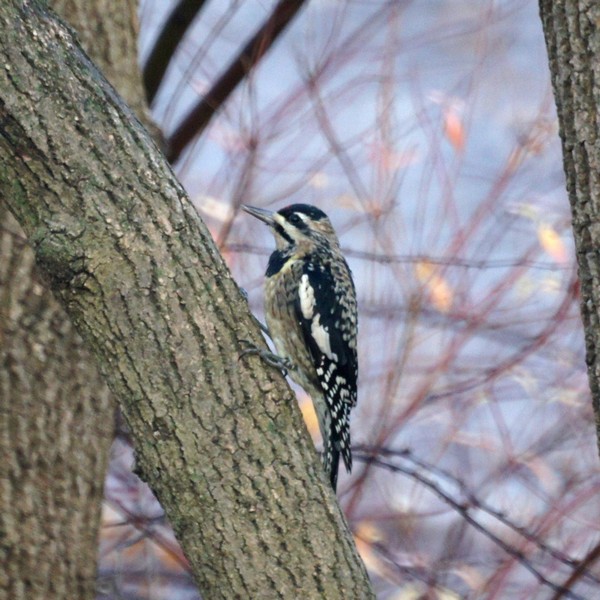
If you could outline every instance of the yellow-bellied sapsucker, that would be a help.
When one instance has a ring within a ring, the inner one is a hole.
[[[269,258],[265,284],[265,311],[268,330],[283,365],[289,365],[291,378],[308,392],[313,401],[318,418],[324,446],[323,462],[334,490],[336,489],[340,453],[348,472],[352,466],[350,434],[350,412],[357,402],[357,306],[355,289],[350,270],[340,250],[339,242],[329,219],[319,208],[305,204],[294,204],[276,212],[245,206],[245,211],[268,224],[274,233],[277,248]]]

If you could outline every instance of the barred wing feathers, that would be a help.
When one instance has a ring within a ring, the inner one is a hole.
[[[316,263],[308,261],[303,267],[296,304],[296,313],[304,339],[313,359],[318,380],[331,416],[331,422],[329,439],[324,441],[325,446],[326,468],[332,473],[332,480],[337,477],[337,468],[340,453],[349,472],[352,465],[349,422],[350,409],[356,404],[357,380],[356,326],[356,304],[354,288],[347,265],[343,264],[344,270],[333,271],[326,263]]]

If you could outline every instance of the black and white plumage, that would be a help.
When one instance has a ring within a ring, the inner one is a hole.
[[[293,365],[290,375],[312,398],[318,418],[324,446],[323,462],[334,490],[336,489],[340,454],[348,471],[352,468],[350,433],[350,412],[357,402],[357,309],[355,288],[348,265],[341,253],[337,237],[327,216],[318,208],[304,204],[295,204],[274,212],[252,207],[243,207],[247,212],[267,223],[272,229],[275,236],[277,248],[270,257],[266,273],[265,292],[265,310],[268,329],[278,355]]]

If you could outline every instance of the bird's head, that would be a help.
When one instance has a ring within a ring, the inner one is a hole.
[[[338,246],[339,242],[329,219],[325,213],[315,206],[304,204],[294,204],[273,212],[265,209],[248,206],[242,206],[245,211],[269,225],[273,231],[278,249],[285,249],[289,247],[306,247],[307,250],[317,245],[333,245]]]

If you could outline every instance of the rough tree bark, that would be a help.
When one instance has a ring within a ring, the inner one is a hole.
[[[2,457],[0,471],[0,491],[2,506],[0,513],[0,598],[15,600],[55,598],[93,598],[95,594],[97,535],[103,484],[109,447],[113,437],[111,396],[96,369],[90,355],[59,304],[37,279],[33,254],[18,229],[12,228],[4,206],[0,203],[0,243],[2,257],[0,265],[0,392],[2,405],[0,423]]]
[[[559,121],[563,152],[563,161],[572,213],[572,222],[576,247],[582,298],[581,307],[585,336],[587,365],[595,416],[598,445],[600,450],[600,4],[595,0],[540,0],[540,11],[544,30]]]
[[[20,599],[73,598],[95,598],[97,538],[104,478],[113,431],[114,404],[91,355],[74,329],[65,311],[41,281],[35,268],[33,252],[24,241],[24,234],[0,198],[0,400],[2,408],[0,423],[0,448],[3,459],[0,471],[0,565],[0,598]],[[138,111],[143,109],[143,93],[137,72],[136,25],[136,2],[61,0],[52,4],[77,29],[82,40],[104,72]]]
[[[213,245],[209,235],[145,131],[77,45],[69,32],[37,2],[13,0],[0,4],[0,191],[25,229],[42,268],[55,293],[86,340],[123,409],[134,438],[140,470],[158,496],[191,563],[200,588],[207,597],[269,597],[372,598],[369,582],[289,391],[278,373],[266,370],[257,358],[238,361],[242,337],[261,343],[260,335],[248,313],[247,305]]]
[[[135,112],[137,116],[142,118],[146,111],[142,82],[137,62],[138,21],[137,16],[138,2],[131,0],[122,0],[117,3],[112,0],[96,0],[85,2],[81,0],[51,0],[50,5],[57,14],[75,28],[80,43],[111,84],[115,86],[122,97]]]

